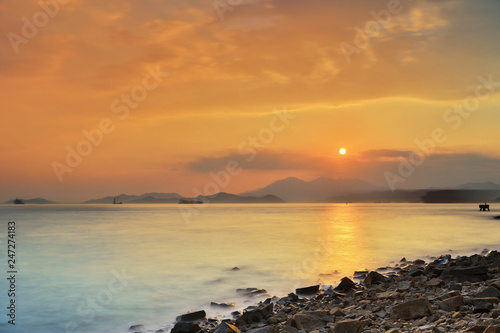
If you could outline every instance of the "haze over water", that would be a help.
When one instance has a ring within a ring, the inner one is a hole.
[[[410,260],[449,253],[455,255],[481,251],[484,247],[497,248],[499,221],[492,219],[496,212],[479,213],[476,204],[444,205],[407,204],[285,204],[228,205],[210,204],[200,209],[200,214],[192,215],[189,224],[184,220],[177,205],[48,205],[0,206],[2,221],[14,220],[17,224],[18,292],[17,332],[124,332],[133,324],[144,324],[151,331],[170,325],[176,316],[189,310],[205,309],[210,316],[223,313],[209,306],[211,301],[236,302],[236,309],[242,309],[262,299],[247,299],[236,294],[235,289],[253,287],[266,289],[270,295],[283,296],[299,287],[317,283],[332,284],[360,269],[374,269],[405,257]],[[6,232],[0,234],[2,248],[6,242]],[[0,289],[7,290],[7,281],[1,280]],[[0,296],[1,304],[6,304],[6,296],[3,292]],[[6,262],[1,261],[0,269],[6,272]],[[1,331],[7,325],[2,321]],[[237,265],[241,270],[232,270]]]

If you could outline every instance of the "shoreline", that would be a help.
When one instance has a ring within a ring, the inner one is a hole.
[[[299,288],[285,297],[270,296],[256,305],[248,307],[231,318],[207,318],[204,309],[179,316],[173,328],[166,326],[162,329],[147,329],[142,325],[132,325],[128,332],[215,333],[280,333],[402,332],[472,332],[481,333],[500,332],[500,253],[494,250],[486,253],[484,249],[481,254],[462,256],[443,255],[429,262],[419,259],[408,261],[404,258],[399,262],[370,271],[358,271],[353,274],[354,278],[344,277],[336,287],[315,285]]]

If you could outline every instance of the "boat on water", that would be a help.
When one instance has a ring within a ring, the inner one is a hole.
[[[123,204],[123,202],[122,201],[118,201],[116,197],[115,197],[113,201],[113,204]],[[119,200],[119,197],[118,198]]]
[[[24,204],[26,203],[22,200],[18,198],[16,198],[13,203],[16,204]]]
[[[179,204],[201,204],[204,202],[200,200],[195,200],[181,199],[179,202]]]

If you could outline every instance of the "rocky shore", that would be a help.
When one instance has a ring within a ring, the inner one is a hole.
[[[422,260],[408,261],[404,258],[398,263],[390,267],[383,267],[373,271],[356,271],[354,281],[347,277],[343,278],[337,286],[312,286],[301,288],[285,297],[271,297],[242,312],[234,312],[232,319],[222,320],[206,318],[206,313],[202,310],[179,316],[170,333],[301,333],[422,332],[438,333],[443,332],[464,332],[485,333],[500,332],[500,254],[497,250],[474,255],[453,258],[449,255],[442,256],[428,263]],[[131,326],[129,332],[146,332],[141,325]],[[256,290],[262,294],[263,289],[250,289],[240,291],[252,293]],[[164,333],[164,329],[150,332]],[[223,307],[231,304],[215,304]]]

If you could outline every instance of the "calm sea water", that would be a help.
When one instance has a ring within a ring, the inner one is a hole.
[[[484,248],[498,249],[500,242],[500,221],[492,219],[498,212],[480,213],[475,205],[375,204],[291,204],[227,205],[211,204],[201,208],[186,221],[177,205],[0,205],[0,310],[0,331],[24,333],[86,332],[109,333],[125,332],[131,325],[142,324],[152,330],[170,326],[176,316],[189,310],[205,309],[210,316],[228,314],[209,306],[211,301],[236,302],[236,310],[260,301],[237,295],[234,289],[251,287],[264,288],[272,295],[286,295],[297,287],[318,283],[335,284],[344,276],[350,276],[358,269],[374,269],[405,257],[414,259],[448,253],[455,255],[479,252]],[[5,277],[7,270],[7,221],[16,221],[16,326],[7,324],[7,314],[9,284]],[[241,270],[232,270],[237,265]]]

